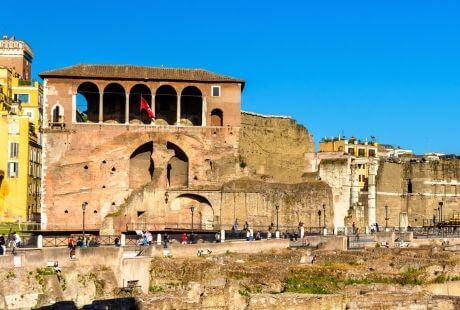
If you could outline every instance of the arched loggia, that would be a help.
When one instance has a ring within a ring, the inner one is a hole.
[[[141,122],[144,124],[151,124],[151,119],[148,114],[145,110],[140,110],[141,97],[147,102],[150,107],[152,107],[152,95],[149,87],[143,84],[136,84],[131,88],[129,98],[129,123],[137,123]]]
[[[156,123],[160,125],[174,125],[177,120],[177,92],[172,86],[168,85],[161,85],[157,90],[155,96],[155,103]]]
[[[180,120],[181,124],[193,126],[202,126],[202,116],[203,100],[201,91],[197,87],[193,86],[188,86],[182,91],[181,96],[180,108],[181,113]]]
[[[99,99],[100,101],[99,89],[96,84],[89,82],[85,82],[80,84],[77,90],[76,107],[76,116],[75,118],[77,122],[98,122],[99,114]]]
[[[125,108],[126,98],[125,89],[120,84],[116,83],[111,83],[105,87],[104,91],[103,100],[103,118],[104,122],[110,122],[125,123]]]

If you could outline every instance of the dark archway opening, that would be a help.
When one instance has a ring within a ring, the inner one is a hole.
[[[412,183],[410,179],[409,178],[407,185],[407,192],[410,194],[413,192]]]
[[[153,176],[154,170],[154,163],[152,159],[153,147],[153,142],[149,142],[142,145],[135,150],[130,157],[129,168],[129,184],[130,188],[134,189],[151,182]]]
[[[131,88],[129,98],[129,123],[137,123],[150,124],[152,120],[148,115],[148,113],[143,109],[141,112],[140,107],[141,97],[148,103],[151,108],[152,106],[152,97],[150,89],[146,85],[142,84],[137,84]]]
[[[223,111],[219,109],[213,109],[211,113],[211,126],[223,126]]]
[[[103,108],[103,118],[104,122],[110,122],[125,123],[125,109],[126,97],[124,88],[119,84],[115,83],[111,83],[105,87],[104,91],[103,100],[104,107]]]
[[[155,103],[156,123],[160,125],[174,125],[177,120],[177,94],[175,90],[172,86],[168,85],[163,85],[157,89],[155,97]]]
[[[98,86],[93,83],[89,82],[84,82],[79,86],[77,90],[76,111],[76,122],[98,122],[99,118],[99,102],[100,98]]]
[[[195,126],[202,126],[202,102],[203,100],[201,91],[196,87],[192,86],[188,86],[182,91],[181,96],[181,113],[180,120],[181,124]]]
[[[167,144],[167,149],[174,150],[174,156],[168,161],[167,166],[167,182],[169,187],[188,186],[188,170],[189,162],[188,158],[184,152],[177,146],[169,142]]]

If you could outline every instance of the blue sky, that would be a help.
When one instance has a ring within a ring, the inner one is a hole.
[[[433,151],[460,154],[460,1],[389,0],[384,1],[156,1],[22,1],[8,2],[8,14],[3,14],[0,20],[0,34],[14,35],[29,42],[35,51],[34,75],[46,70],[79,63],[131,64],[159,66],[198,67],[245,79],[247,83],[243,96],[242,109],[261,113],[289,115],[308,128],[317,142],[321,137],[342,134],[364,138],[373,135],[380,141],[412,149],[418,153]]]

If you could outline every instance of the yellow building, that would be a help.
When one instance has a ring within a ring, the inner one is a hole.
[[[40,129],[42,118],[42,87],[39,83],[30,81],[30,66],[32,59],[32,52],[29,46],[23,41],[18,41],[13,38],[9,39],[4,37],[0,42],[0,222],[11,222],[40,221],[41,160]]]
[[[370,142],[366,141],[361,141],[355,138],[347,139],[339,137],[335,137],[330,139],[326,138],[322,139],[319,144],[319,152],[343,152],[343,153],[363,160],[357,160],[357,168],[356,173],[358,176],[358,183],[361,190],[367,190],[368,174],[368,166],[366,158],[377,157],[378,143],[374,141]]]

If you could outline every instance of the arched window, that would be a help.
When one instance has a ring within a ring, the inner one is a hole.
[[[223,111],[219,109],[213,109],[211,113],[211,126],[223,126]]]
[[[185,125],[196,126],[202,126],[202,94],[200,90],[196,87],[192,86],[188,86],[182,91],[181,96],[181,116],[180,123]]]
[[[126,97],[124,88],[120,84],[116,83],[111,83],[105,87],[104,91],[103,100],[104,107],[103,108],[103,118],[104,122],[113,123],[125,123],[125,111]]]
[[[150,107],[152,107],[152,97],[150,89],[146,85],[142,84],[137,84],[132,87],[130,91],[129,102],[129,119],[130,123],[137,123],[150,124],[152,120],[144,109],[141,112],[140,107],[141,97],[147,102]]]
[[[156,123],[159,125],[174,125],[177,120],[177,92],[172,86],[168,85],[163,85],[157,89],[155,97],[155,103]]]
[[[84,82],[79,86],[77,90],[76,111],[76,122],[98,122],[99,118],[99,102],[100,98],[98,86],[93,83],[89,82]]]
[[[52,123],[63,123],[64,111],[64,109],[59,104],[55,104],[52,109]]]

